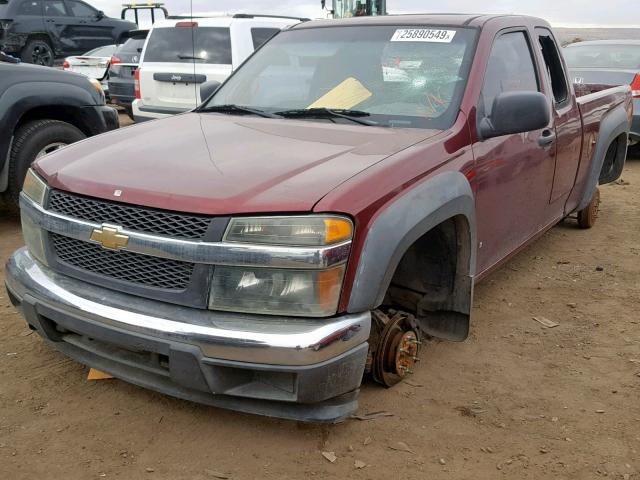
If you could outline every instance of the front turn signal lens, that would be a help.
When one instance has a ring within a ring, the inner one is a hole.
[[[331,244],[352,239],[353,229],[352,224],[350,220],[339,218],[324,218],[325,230],[325,244]]]
[[[23,186],[23,191],[28,197],[42,207],[46,196],[47,187],[46,183],[30,168],[27,172]]]

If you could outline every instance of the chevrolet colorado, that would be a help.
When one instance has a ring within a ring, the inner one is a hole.
[[[337,422],[353,414],[364,373],[388,387],[411,375],[426,337],[463,341],[469,333],[474,284],[549,228],[576,212],[581,227],[593,225],[598,204],[597,185],[618,179],[625,160],[633,104],[629,86],[594,91],[577,99],[552,31],[544,20],[522,16],[416,15],[305,22],[281,32],[260,49],[195,111],[87,140],[39,159],[30,171],[20,198],[25,245],[8,260],[6,282],[10,297],[32,328],[68,356],[127,381],[179,397],[236,410],[308,421]]]

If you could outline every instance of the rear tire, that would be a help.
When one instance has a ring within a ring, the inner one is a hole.
[[[86,138],[85,134],[73,125],[57,120],[37,120],[26,123],[18,128],[15,134],[9,158],[8,187],[6,195],[9,208],[17,211],[19,197],[27,170],[36,158],[70,144]]]
[[[49,42],[43,39],[36,38],[29,40],[25,46],[21,51],[21,60],[26,63],[46,66],[50,67],[54,65],[55,55],[53,49],[49,43]]]
[[[597,187],[588,206],[578,212],[577,217],[579,227],[583,229],[588,229],[593,227],[596,221],[598,214],[599,210],[600,198],[600,193]]]

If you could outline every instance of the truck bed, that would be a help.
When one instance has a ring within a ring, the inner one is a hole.
[[[615,120],[619,121],[619,117],[625,115],[631,120],[632,108],[632,100],[630,86],[611,87],[606,85],[584,84],[576,84],[575,87],[578,105],[582,119],[582,147],[577,174],[573,191],[567,203],[568,210],[572,211],[574,207],[584,203],[584,194],[595,187],[593,180],[594,172],[598,180],[602,180],[602,174],[606,168],[612,171],[622,170],[626,155],[616,155],[616,165],[606,164],[603,159],[593,158],[598,154],[596,146],[603,128]],[[597,173],[590,170],[599,164]],[[609,183],[600,181],[597,183]]]

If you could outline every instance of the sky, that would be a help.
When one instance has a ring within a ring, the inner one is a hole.
[[[640,16],[629,15],[630,11],[637,13],[638,0],[486,0],[482,2],[475,0],[457,0],[449,2],[431,2],[427,0],[387,0],[387,10],[391,13],[422,13],[430,11],[441,12],[502,13],[513,13],[533,15],[545,18],[553,25],[559,27],[627,27],[640,26]],[[320,7],[320,0],[193,0],[193,12],[248,13],[278,14],[316,18],[323,18],[328,15]],[[86,0],[112,17],[119,17],[122,0]],[[190,11],[189,0],[164,0],[171,14],[180,14]],[[327,4],[331,5],[331,0],[327,0]]]

